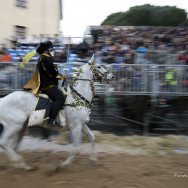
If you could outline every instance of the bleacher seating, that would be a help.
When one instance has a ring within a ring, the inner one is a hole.
[[[26,46],[22,45],[24,46],[19,46],[19,48],[13,49],[14,48],[10,48],[9,47],[8,52],[12,57],[13,62],[18,62],[29,52],[36,49],[36,47],[32,46]],[[54,47],[55,51],[56,52],[60,53],[65,48],[62,46],[56,46]],[[35,56],[30,60],[33,61],[37,61],[39,56],[37,55]]]

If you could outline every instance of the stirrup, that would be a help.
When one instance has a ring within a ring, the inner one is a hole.
[[[51,127],[61,127],[59,128],[63,127],[59,124],[58,124],[56,120],[50,119],[49,118],[47,125]]]
[[[51,124],[50,124],[48,119],[47,119],[42,123],[44,124],[39,125],[43,128],[50,129],[50,130],[59,131],[59,130],[63,131],[67,131],[69,130],[65,127],[61,125],[57,124],[59,126],[55,126]]]

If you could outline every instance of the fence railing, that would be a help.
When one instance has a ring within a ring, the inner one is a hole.
[[[156,65],[152,64],[148,65],[136,64],[109,64],[108,67],[115,75],[115,80],[108,84],[104,83],[95,83],[96,87],[96,94],[129,95],[154,95],[152,96],[161,95],[188,96],[188,65]],[[24,69],[20,69],[18,63],[0,63],[0,94],[7,94],[13,91],[22,89],[24,84],[30,79],[36,67],[36,63],[33,62],[26,65]],[[74,74],[79,68],[83,63],[79,62],[75,62],[73,63],[57,64],[58,68],[61,73],[66,73],[70,79],[74,76]]]
[[[114,91],[113,94],[124,95],[129,95],[127,94],[134,95],[179,95],[188,96],[188,65],[157,65],[153,64],[149,65],[134,64],[128,65],[124,64],[120,65],[111,64],[111,68],[115,75],[116,79],[111,85]]]

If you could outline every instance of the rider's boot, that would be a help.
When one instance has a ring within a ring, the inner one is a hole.
[[[49,119],[48,122],[48,126],[57,127],[61,127],[61,125],[57,123],[58,122],[54,119]]]

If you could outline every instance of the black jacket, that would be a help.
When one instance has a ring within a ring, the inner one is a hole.
[[[39,59],[38,64],[39,71],[40,77],[40,89],[46,88],[50,86],[51,85],[56,85],[57,87],[58,83],[58,79],[55,77],[59,74],[58,71],[57,67],[54,65],[53,60],[51,57],[43,54]]]

